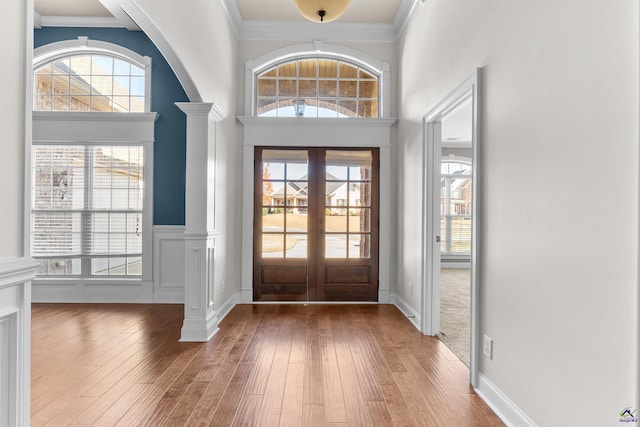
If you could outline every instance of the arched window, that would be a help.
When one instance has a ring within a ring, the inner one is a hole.
[[[141,56],[120,46],[102,42],[91,41],[89,46],[87,38],[80,37],[77,41],[55,43],[45,46],[34,52],[34,73],[33,88],[34,98],[33,111],[121,112],[142,112],[149,111],[149,84],[150,58]]]
[[[373,118],[379,117],[379,77],[374,71],[348,61],[319,57],[308,57],[279,63],[257,74],[257,116],[293,117],[297,116],[312,117],[350,117]]]
[[[247,95],[246,114],[254,116],[269,117],[310,117],[355,118],[378,118],[389,117],[389,65],[354,50],[338,46],[323,45],[320,41],[311,45],[292,46],[265,55],[258,59],[246,62],[247,79],[246,83]]]

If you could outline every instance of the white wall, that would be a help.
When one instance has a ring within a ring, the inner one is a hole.
[[[237,42],[221,1],[198,0],[183,2],[171,0],[135,0],[141,9],[149,16],[176,53],[184,66],[188,71],[204,102],[213,102],[226,114],[226,118],[216,125],[216,190],[216,230],[219,234],[216,239],[215,283],[214,301],[217,308],[240,290],[240,242],[241,218],[238,199],[241,193],[241,149],[238,139],[238,125],[236,121],[236,94],[238,82],[243,82],[243,77],[236,74]]]
[[[3,3],[3,11],[0,17],[0,50],[3,56],[3,63],[12,65],[3,67],[0,89],[4,99],[0,113],[0,129],[2,129],[0,138],[3,154],[0,158],[0,169],[3,175],[2,184],[0,184],[0,195],[4,208],[0,210],[0,242],[0,258],[22,256],[22,220],[25,135],[25,98],[24,93],[26,53],[26,7],[24,0],[11,0]]]
[[[483,169],[481,276],[481,331],[494,339],[494,359],[480,359],[480,372],[538,425],[619,425],[619,411],[635,404],[638,201],[638,3],[633,0],[472,0],[429,0],[423,7],[417,6],[401,42],[399,157],[400,229],[399,280],[403,297],[419,310],[420,292],[409,293],[405,283],[418,281],[421,261],[415,254],[419,254],[420,201],[406,183],[419,181],[422,155],[421,117],[478,66],[484,66],[481,162]]]

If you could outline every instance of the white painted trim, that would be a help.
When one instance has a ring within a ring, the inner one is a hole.
[[[395,17],[393,25],[396,37],[397,41],[400,37],[409,20],[418,1],[416,0],[402,0]],[[421,4],[424,5],[424,0],[420,0]]]
[[[99,0],[102,5],[111,13],[121,26],[126,28],[131,31],[139,31],[140,29],[137,25],[119,6],[116,1],[112,0]]]
[[[218,319],[218,323],[222,321],[230,312],[233,308],[241,302],[241,297],[240,293],[235,293],[226,301],[215,311],[215,315]]]
[[[113,0],[144,32],[159,50],[170,66],[181,84],[191,102],[202,102],[203,99],[189,73],[177,54],[150,17],[132,0]]]
[[[182,325],[180,342],[207,342],[219,331],[218,324],[218,320],[214,312],[210,312],[204,320],[192,318],[189,319],[185,318]]]
[[[471,306],[470,381],[473,386],[477,386],[479,370],[478,361],[480,356],[479,349],[480,330],[479,291],[481,287],[481,275],[479,271],[481,253],[478,251],[482,237],[479,225],[481,224],[482,201],[481,190],[482,183],[479,179],[481,135],[480,123],[481,69],[479,68],[424,116],[424,133],[423,183],[424,187],[422,252],[424,261],[422,272],[423,300],[422,305],[423,322],[422,327],[423,332],[433,334],[438,333],[439,309],[439,281],[435,280],[439,271],[435,271],[433,263],[440,260],[439,250],[435,242],[436,233],[439,233],[439,221],[436,223],[431,204],[439,204],[439,195],[436,202],[436,192],[439,185],[440,156],[439,149],[439,125],[441,118],[471,97],[473,102],[472,135],[473,142],[472,197],[471,287]]]
[[[130,281],[122,280],[109,281],[88,279],[66,280],[34,279],[32,283],[33,302],[40,303],[154,303],[153,292],[153,281],[132,280]]]
[[[414,9],[417,0],[402,0],[392,23],[367,23],[337,22],[325,23],[320,26],[315,23],[304,21],[252,21],[244,20],[238,7],[236,0],[221,0],[227,16],[236,35],[239,40],[273,40],[286,41],[315,40],[319,39],[337,42],[366,42],[395,43],[399,38]]]
[[[41,29],[42,27],[42,16],[38,13],[34,11],[33,12],[33,28],[36,29]],[[29,28],[29,26],[26,27]]]
[[[412,306],[402,299],[398,294],[392,293],[390,297],[390,303],[394,305],[403,313],[416,329],[420,330],[420,326],[422,322],[420,313],[414,309]]]
[[[184,252],[185,254],[184,231],[185,226],[154,225],[153,230],[153,303],[173,303],[184,304],[185,288],[184,280],[185,278]]]
[[[20,142],[24,145],[23,182],[23,203],[22,207],[23,221],[22,239],[23,243],[23,254],[30,254],[31,248],[30,236],[31,222],[31,216],[26,214],[31,210],[31,152],[32,134],[33,86],[32,75],[29,71],[33,70],[33,45],[34,31],[30,29],[30,22],[35,19],[34,0],[27,0],[23,3],[26,10],[26,18],[27,22],[25,28],[26,50],[22,67],[26,76],[23,89],[25,94],[24,111],[24,140]]]
[[[281,40],[292,41],[320,39],[335,42],[342,42],[395,43],[398,38],[393,24],[379,23],[357,23],[333,22],[320,25],[311,22],[301,21],[243,21],[238,32],[238,40]]]
[[[121,28],[125,26],[114,17],[95,17],[73,16],[41,16],[39,23],[40,27],[86,27],[109,28]]]
[[[30,418],[30,378],[31,348],[30,344],[31,328],[31,281],[39,264],[27,257],[16,257],[18,258],[0,259],[0,319],[7,327],[5,331],[9,335],[6,339],[7,347],[3,344],[0,348],[4,353],[2,358],[7,364],[7,368],[2,377],[3,384],[0,385],[8,392],[8,396],[3,396],[3,407],[4,411],[0,411],[0,425],[15,426],[28,426]]]
[[[144,192],[142,254],[142,277],[138,279],[121,281],[117,279],[112,282],[101,279],[65,279],[61,282],[51,278],[34,280],[34,298],[38,301],[62,302],[94,302],[101,295],[113,302],[134,302],[152,301],[152,295],[147,288],[152,285],[153,275],[153,190],[153,157],[154,123],[157,118],[157,113],[85,113],[63,112],[32,112],[32,144],[104,144],[143,145],[145,154],[144,179],[145,187],[150,190]],[[117,296],[108,291],[92,286],[102,282],[113,283],[115,288],[119,282],[127,284]],[[30,204],[25,207],[24,218],[26,240],[30,240],[30,226],[31,208]],[[56,285],[61,295],[51,294]],[[31,167],[29,163],[25,175],[31,175]],[[131,287],[130,283],[137,283],[139,288]],[[26,194],[30,194],[32,189],[28,188]]]
[[[523,411],[516,405],[498,388],[481,373],[478,376],[478,384],[475,391],[482,399],[506,425],[510,426],[527,427],[534,427],[538,425]]]
[[[92,40],[85,36],[81,36],[76,39],[55,42],[43,45],[33,50],[33,68],[37,68],[43,64],[64,56],[80,51],[88,53],[104,53],[121,58],[125,60],[133,63],[143,68],[147,67],[151,65],[151,58],[147,56],[143,56],[134,51],[120,45],[98,40]],[[150,73],[146,76],[150,79]]]

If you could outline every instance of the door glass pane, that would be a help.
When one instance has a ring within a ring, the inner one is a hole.
[[[286,258],[307,258],[307,234],[286,234]]]
[[[262,226],[263,232],[284,232],[284,215],[277,215],[273,213],[274,208],[266,208],[266,207],[262,209]]]
[[[333,232],[343,232],[343,233],[347,231],[347,217],[345,214],[345,209],[331,208],[326,208],[325,225],[325,231],[330,233]]]
[[[351,208],[349,216],[349,232],[370,232],[371,230],[370,223],[371,225],[371,209],[357,209]]]
[[[347,258],[347,234],[329,234],[325,236],[325,258]]]
[[[284,254],[284,234],[262,234],[262,258],[283,258]]]
[[[304,212],[300,211],[305,208],[297,208],[295,209],[288,209],[286,213],[286,231],[289,233],[306,233],[308,230],[308,215]]]
[[[370,150],[327,150],[325,159],[326,163],[325,228],[325,238],[325,257],[330,258],[370,258],[370,237],[367,233],[371,231],[371,198],[372,154]]]
[[[366,234],[357,235],[351,234],[349,236],[349,242],[348,248],[349,252],[348,257],[351,258],[370,258],[370,235]]]
[[[262,206],[261,210],[263,238],[262,257],[267,258],[307,258],[308,204],[308,155],[307,150],[262,150]]]

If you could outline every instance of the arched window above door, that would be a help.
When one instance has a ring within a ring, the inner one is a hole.
[[[380,118],[389,116],[389,88],[388,81],[389,69],[388,65],[354,50],[336,46],[328,46],[317,42],[312,45],[295,46],[274,52],[246,64],[246,92],[248,96],[245,110],[248,115],[263,117],[366,118]]]

